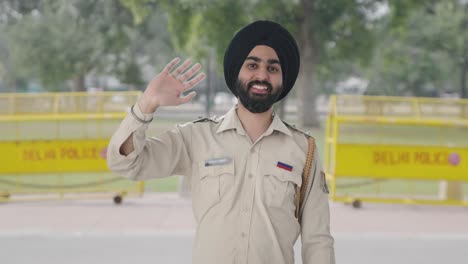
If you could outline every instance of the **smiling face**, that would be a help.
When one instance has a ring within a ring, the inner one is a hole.
[[[280,63],[276,52],[270,47],[262,45],[258,45],[249,53],[240,70],[238,79],[235,85],[238,91],[239,99],[243,106],[253,113],[262,113],[268,111],[278,98],[282,91],[282,72]]]

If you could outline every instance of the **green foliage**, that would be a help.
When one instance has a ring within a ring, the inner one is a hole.
[[[178,51],[200,60],[206,57],[209,49],[214,48],[220,66],[224,55],[224,51],[233,35],[233,33],[246,23],[247,18],[242,15],[244,1],[229,0],[223,1],[191,1],[180,0],[167,2],[164,6],[168,13],[168,20],[169,30],[173,37],[173,43]]]
[[[122,5],[123,6],[127,8],[133,15],[134,19],[134,23],[138,25],[139,24],[143,23],[144,20],[151,14],[152,6],[157,1],[153,0],[119,0]]]
[[[169,22],[169,30],[172,35],[173,42],[178,51],[199,59],[205,57],[209,48],[215,48],[218,64],[221,65],[225,49],[234,33],[244,25],[255,20],[264,19],[272,20],[280,23],[290,30],[299,39],[299,31],[303,26],[304,16],[311,16],[312,20],[309,29],[317,41],[315,49],[320,54],[318,62],[320,68],[327,68],[325,71],[331,71],[336,61],[357,60],[361,63],[366,63],[370,61],[374,41],[372,33],[372,25],[373,21],[369,21],[368,15],[381,1],[361,1],[357,2],[344,0],[334,1],[317,0],[313,2],[312,13],[305,13],[304,5],[308,1],[264,0],[251,1],[243,0],[239,1],[231,0],[223,1],[209,0],[205,1],[199,0],[194,1],[178,0],[164,2],[163,8],[168,12]],[[133,8],[134,15],[139,17],[145,15],[135,11],[139,8]],[[144,6],[147,1],[141,0],[139,5]],[[130,0],[134,4],[139,0]]]
[[[454,92],[460,84],[458,75],[464,71],[464,63],[468,62],[468,55],[465,51],[468,47],[468,32],[465,24],[468,19],[468,15],[465,10],[468,7],[461,5],[461,1],[450,0],[442,2],[426,2],[423,8],[416,8],[405,11],[408,17],[403,21],[399,21],[398,27],[393,23],[384,23],[380,29],[380,41],[371,67],[367,68],[367,76],[371,80],[368,94],[402,95],[406,94],[420,96],[435,96],[445,91]]]
[[[468,34],[468,25],[465,25],[468,21],[467,7],[460,5],[459,1],[449,0],[434,5],[431,13],[424,12],[424,10],[417,10],[412,16],[407,27],[420,29],[417,31],[410,31],[408,35],[411,42],[417,45],[422,45],[428,49],[445,52],[455,60],[463,58],[467,46]]]
[[[99,4],[95,2],[71,1],[44,1],[40,8],[24,15],[13,24],[9,26],[9,33],[11,50],[18,69],[29,75],[37,75],[45,87],[61,88],[57,86],[65,81],[87,73],[102,66],[104,54],[121,50],[126,40],[119,26],[113,27],[111,21],[122,15],[112,10],[110,5]],[[82,90],[83,87],[76,87]]]
[[[202,61],[213,55],[221,67],[225,49],[233,35],[241,27],[254,20],[267,19],[281,23],[295,35],[303,55],[308,52],[303,45],[305,41],[311,41],[312,57],[303,56],[303,63],[313,64],[308,75],[313,77],[314,91],[332,93],[337,83],[351,76],[365,77],[370,81],[368,93],[375,94],[401,95],[405,94],[431,96],[443,90],[453,91],[457,86],[464,87],[460,82],[461,75],[468,67],[467,45],[468,41],[468,13],[463,1],[453,0],[440,1],[432,0],[333,0],[172,0],[109,0],[105,1],[53,0],[24,1],[18,0],[6,0],[0,4],[0,22],[7,28],[1,33],[9,37],[0,38],[0,51],[6,48],[7,52],[0,55],[0,75],[38,77],[43,83],[58,87],[67,80],[92,72],[117,75],[124,83],[139,86],[143,84],[142,65],[157,65],[169,61],[175,47],[178,54]]]
[[[157,51],[153,47],[162,47],[167,50],[167,34],[157,32],[166,29],[164,17],[158,15],[156,11],[151,9],[156,19],[147,19],[137,22],[127,7],[122,4],[120,0],[92,1],[68,0],[55,1],[49,0],[39,0],[35,6],[30,6],[21,1],[9,0],[0,6],[0,16],[9,17],[4,24],[8,42],[8,50],[18,75],[28,75],[30,79],[39,79],[44,86],[52,90],[63,90],[65,82],[72,79],[78,79],[90,73],[111,75],[115,74],[125,83],[137,86],[142,85],[143,77],[141,65],[154,58]],[[75,89],[82,90],[83,86],[76,82]]]
[[[134,86],[138,87],[139,86],[143,86],[146,82],[142,79],[142,75],[141,70],[139,66],[136,62],[126,63],[124,70],[119,75],[122,82]]]
[[[86,73],[92,69],[93,65],[100,55],[99,46],[102,45],[104,40],[95,27],[90,27],[87,21],[74,15],[70,6],[63,6],[59,7],[53,7],[46,9],[39,15],[27,15],[16,24],[10,28],[10,44],[16,62],[27,75],[37,73],[43,84],[52,87],[78,74],[82,74]]]

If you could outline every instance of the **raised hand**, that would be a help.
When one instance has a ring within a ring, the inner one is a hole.
[[[193,91],[182,98],[182,94],[186,91],[192,88],[205,78],[205,73],[199,73],[201,66],[199,63],[194,64],[189,60],[184,61],[181,65],[174,70],[175,66],[180,62],[180,58],[174,58],[164,69],[164,70],[151,80],[138,102],[141,110],[145,113],[152,113],[160,106],[177,106],[188,102],[197,94]],[[186,69],[190,67],[187,71]]]

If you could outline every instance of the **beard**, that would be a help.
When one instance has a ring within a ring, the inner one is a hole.
[[[237,91],[239,99],[243,106],[251,112],[254,113],[263,113],[269,110],[277,100],[282,92],[282,87],[277,87],[273,93],[273,87],[269,82],[265,81],[252,81],[244,85],[238,78],[234,85]],[[253,85],[263,85],[267,87],[267,94],[255,94],[250,92]]]

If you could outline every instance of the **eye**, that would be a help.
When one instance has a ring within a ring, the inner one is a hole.
[[[268,69],[269,72],[275,73],[279,71],[279,69],[277,67],[269,66]]]
[[[253,63],[251,63],[246,66],[250,69],[257,69],[257,64]]]

